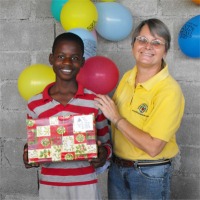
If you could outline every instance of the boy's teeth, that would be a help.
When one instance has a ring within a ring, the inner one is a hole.
[[[71,70],[64,69],[61,71],[67,72],[71,72]]]

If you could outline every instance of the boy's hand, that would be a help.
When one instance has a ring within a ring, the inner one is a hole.
[[[29,164],[28,161],[28,146],[27,142],[24,146],[23,159],[23,161],[26,169],[27,167],[27,169],[30,168],[35,167],[39,167],[39,164]]]
[[[101,144],[101,141],[97,141],[98,149],[98,158],[94,158],[89,160],[90,163],[92,163],[90,164],[94,166],[94,168],[102,167],[106,162],[107,158],[107,151],[105,147]]]

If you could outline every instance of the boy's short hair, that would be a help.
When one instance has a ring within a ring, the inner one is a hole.
[[[77,43],[81,48],[83,55],[84,53],[84,44],[82,39],[77,35],[73,33],[69,32],[64,32],[66,33],[63,33],[57,36],[54,41],[53,44],[52,49],[52,53],[56,52],[55,51],[55,49],[57,45],[60,41],[73,41]]]

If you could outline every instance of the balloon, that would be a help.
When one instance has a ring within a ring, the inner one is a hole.
[[[96,56],[89,58],[81,69],[77,77],[77,79],[84,87],[89,89],[99,94],[106,94],[112,91],[115,87],[119,79],[119,71],[116,65],[111,59],[101,56]]]
[[[50,9],[53,16],[56,20],[60,22],[60,15],[62,8],[67,1],[68,3],[68,0],[52,0]]]
[[[200,0],[192,0],[194,3],[199,4],[200,4]]]
[[[60,18],[62,27],[67,31],[74,28],[84,28],[88,30],[88,31],[92,31],[95,27],[98,19],[98,13],[94,3],[89,0],[70,0],[62,7]]]
[[[179,37],[178,40],[179,46],[182,52],[186,55],[193,58],[200,58],[200,15],[198,15],[194,17],[187,21],[181,29],[179,33]]]
[[[108,40],[113,41],[119,41],[124,39],[129,35],[132,30],[133,26],[133,18],[131,13],[129,9],[119,3],[113,2],[105,2],[107,3],[99,2],[101,3],[96,3],[96,7],[98,12],[98,21],[96,26],[96,30],[99,34],[102,37]]]
[[[24,69],[21,73],[18,78],[18,90],[22,98],[23,98],[26,100],[27,100],[31,97],[41,92],[45,87],[47,85],[50,83],[55,81],[55,75],[52,68],[50,66],[43,64],[33,64]]]
[[[72,29],[68,31],[71,32],[77,35],[82,38],[82,39],[84,43],[84,55],[85,59],[87,59],[91,57],[96,56],[97,46],[97,41],[95,37],[92,32],[89,31],[85,29],[81,28],[74,28],[76,29]]]
[[[95,29],[92,31],[91,32],[95,38],[96,42],[97,40],[97,34]]]

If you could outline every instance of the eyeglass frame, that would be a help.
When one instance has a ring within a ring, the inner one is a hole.
[[[162,42],[162,41],[158,39],[154,39],[151,41],[150,41],[144,36],[138,36],[134,38],[134,42],[131,44],[134,45],[132,44],[136,41],[140,42],[145,42],[143,41],[138,38],[142,38],[146,40],[145,43],[144,44],[138,43],[141,45],[145,47],[148,45],[146,44],[149,44],[153,47],[157,49],[161,47],[162,45],[166,45],[168,43],[166,42]],[[159,42],[157,44],[153,44],[152,42],[156,42],[155,41]]]

